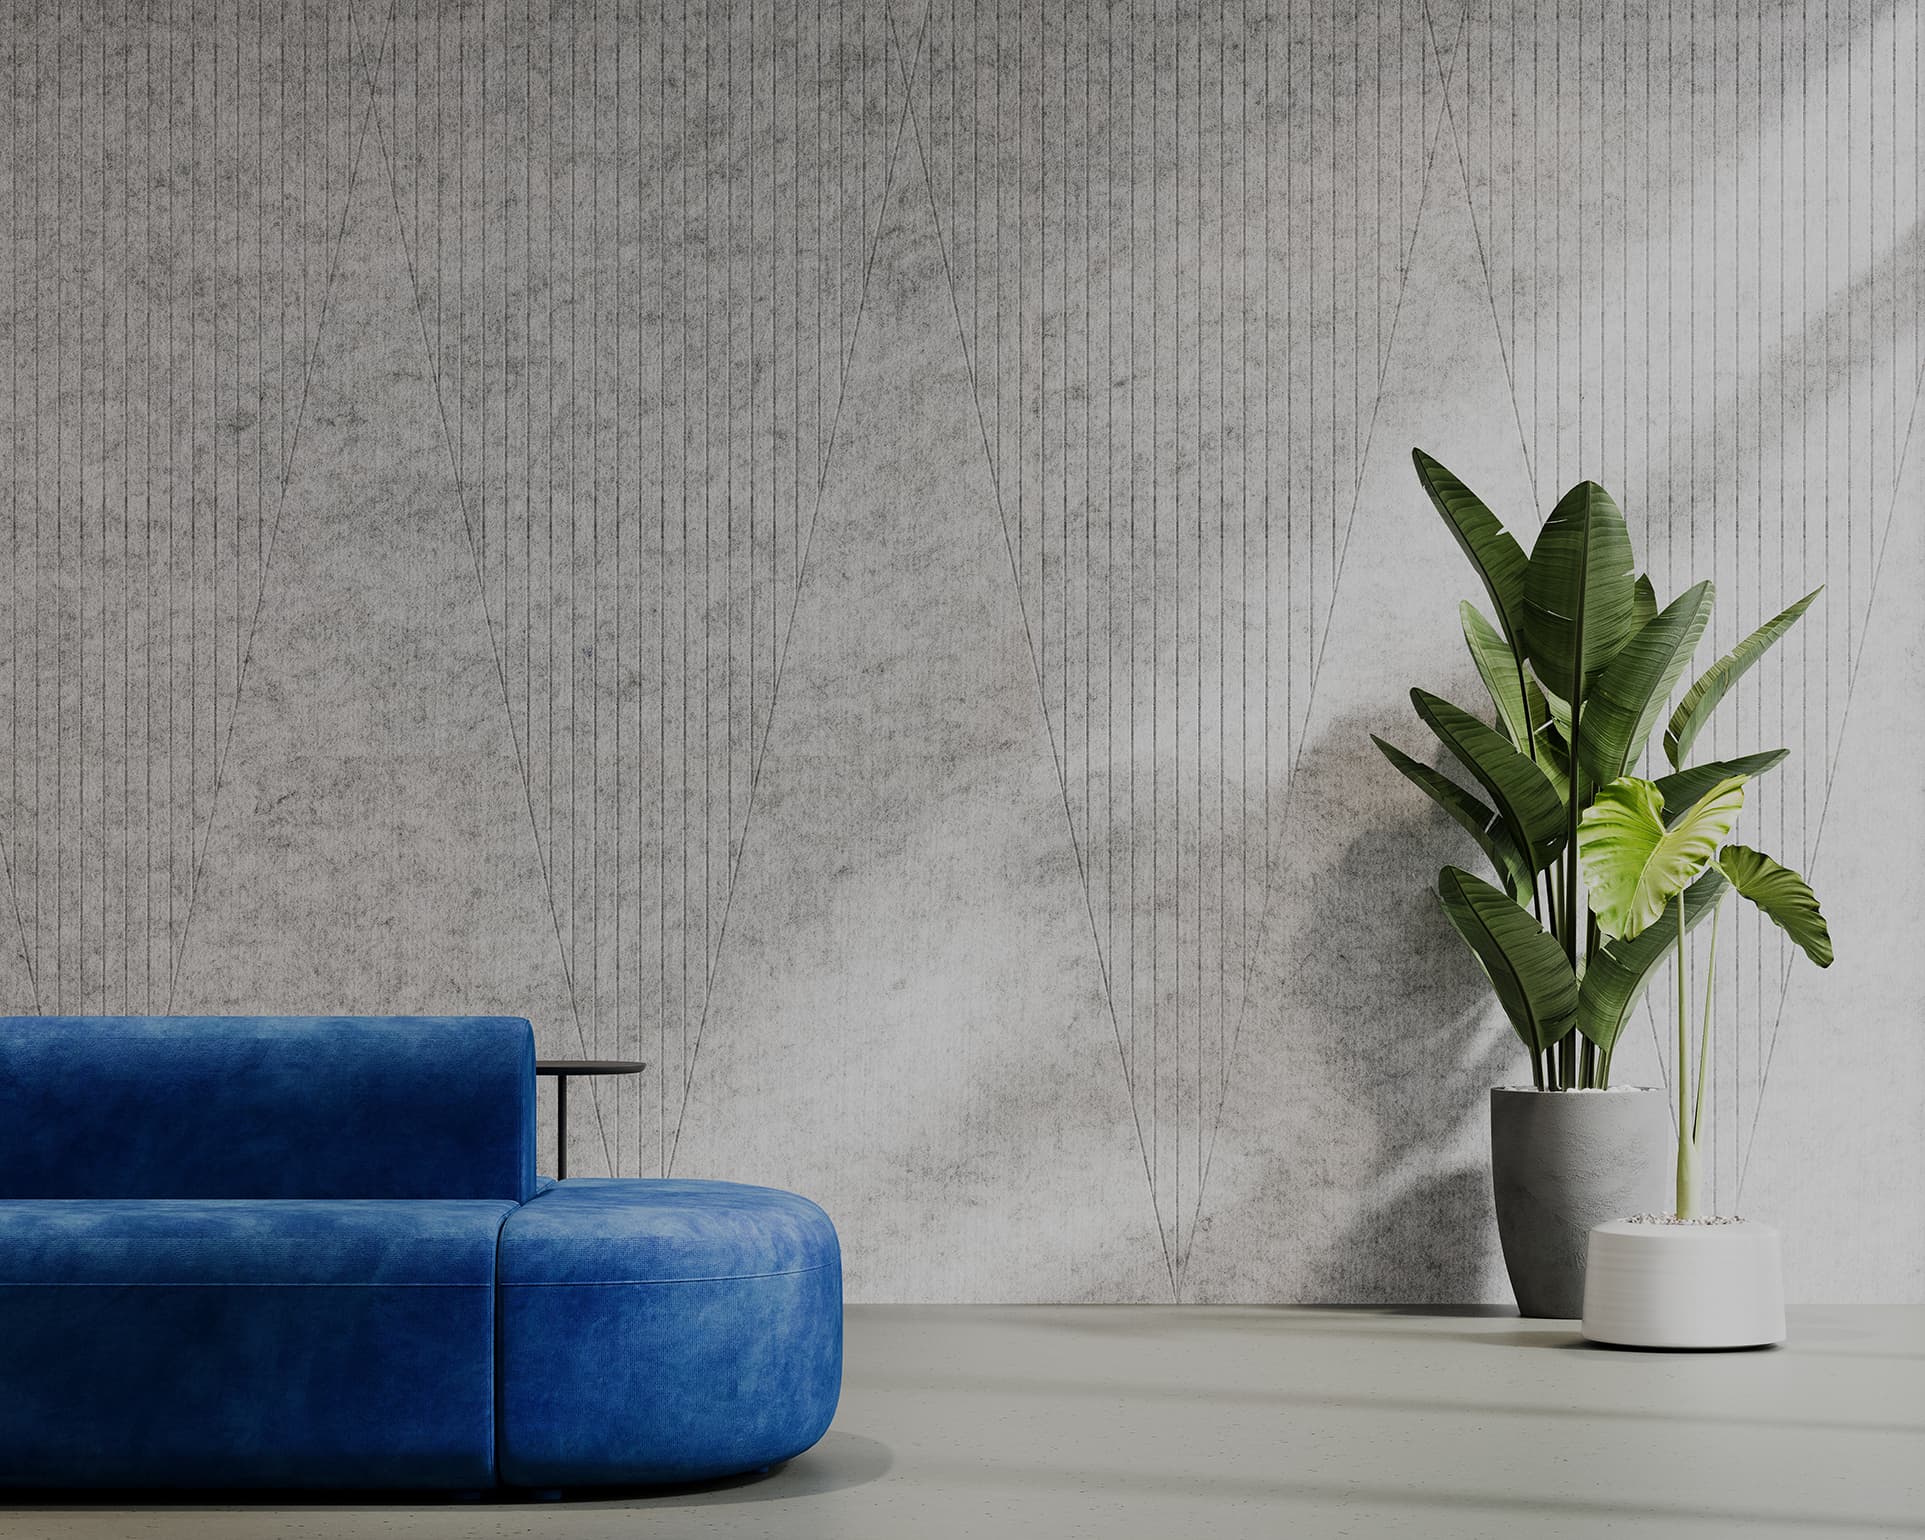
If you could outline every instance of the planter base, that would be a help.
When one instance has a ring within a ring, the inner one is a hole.
[[[1659,1349],[1725,1349],[1765,1346],[1784,1342],[1786,1334],[1778,1231],[1767,1225],[1741,1221],[1716,1224],[1648,1222],[1620,1220],[1594,1226],[1589,1234],[1582,1331],[1586,1339],[1604,1344]]]

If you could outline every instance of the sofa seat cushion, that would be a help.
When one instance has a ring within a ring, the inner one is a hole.
[[[716,1181],[571,1178],[519,1211],[504,1235],[500,1280],[504,1284],[659,1282],[775,1275],[839,1262],[834,1230],[823,1211],[808,1199],[777,1189]]]
[[[494,1482],[494,1272],[499,1226],[516,1205],[494,1200],[27,1200],[0,1205],[0,1485],[103,1486],[479,1487]]]
[[[802,1452],[826,1432],[841,1391],[841,1258],[834,1227],[819,1207],[791,1193],[730,1183],[678,1180],[572,1179],[559,1184],[510,1215],[501,1235],[500,1473],[507,1484],[538,1487],[701,1480],[756,1469]]]

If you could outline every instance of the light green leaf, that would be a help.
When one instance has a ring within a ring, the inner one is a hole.
[[[1467,647],[1493,701],[1499,721],[1514,744],[1527,750],[1533,734],[1549,723],[1548,709],[1541,691],[1510,646],[1474,605],[1466,601],[1460,603],[1460,615]]]
[[[1632,545],[1622,515],[1608,493],[1593,481],[1581,482],[1560,500],[1538,536],[1525,572],[1524,634],[1529,656],[1545,686],[1575,705],[1581,702],[1583,689],[1605,669],[1629,639],[1636,619]]]
[[[1439,899],[1447,917],[1477,957],[1515,1030],[1528,1049],[1539,1053],[1553,1046],[1570,1031],[1578,1008],[1578,983],[1559,945],[1526,910],[1492,886],[1458,868],[1446,866],[1439,876]]]
[[[1672,951],[1678,938],[1674,922],[1650,926],[1635,938],[1608,940],[1588,957],[1580,987],[1577,1030],[1609,1054],[1641,996],[1651,973]],[[1713,866],[1693,883],[1684,893],[1685,922],[1687,933],[1712,911],[1728,887],[1719,870]]]
[[[1471,835],[1520,904],[1529,904],[1533,892],[1533,873],[1516,848],[1498,814],[1441,773],[1414,760],[1384,740],[1372,734],[1372,740],[1390,762],[1414,784],[1424,791]]]
[[[1672,716],[1663,739],[1668,761],[1675,767],[1680,766],[1710,716],[1730,689],[1796,622],[1823,591],[1820,586],[1757,629],[1705,672],[1689,689]]]
[[[1815,895],[1799,874],[1756,850],[1733,844],[1719,854],[1718,865],[1734,888],[1786,931],[1811,960],[1821,968],[1829,967],[1834,958],[1828,927]]]
[[[1666,824],[1671,824],[1713,786],[1730,777],[1755,778],[1774,768],[1788,756],[1788,749],[1775,749],[1724,761],[1710,761],[1657,779],[1654,783],[1664,800]]]
[[[1516,847],[1529,858],[1533,872],[1549,864],[1565,841],[1564,810],[1542,769],[1486,724],[1456,706],[1422,690],[1413,690],[1410,696],[1419,715],[1482,786],[1504,818]]]
[[[1721,780],[1668,829],[1663,820],[1663,799],[1653,783],[1633,777],[1623,777],[1600,789],[1578,823],[1578,859],[1588,887],[1591,908],[1605,936],[1629,939],[1638,936],[1710,865],[1743,808],[1743,777]]]
[[[1411,452],[1418,479],[1482,580],[1507,640],[1522,647],[1526,560],[1522,548],[1485,504],[1442,464],[1418,448]]]
[[[1685,591],[1628,642],[1593,685],[1583,706],[1581,751],[1585,765],[1599,785],[1608,784],[1634,767],[1693,654],[1713,611],[1713,586],[1706,580]]]

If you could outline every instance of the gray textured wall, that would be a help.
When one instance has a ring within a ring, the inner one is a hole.
[[[1408,446],[1435,448],[1526,531],[1559,489],[1588,474],[1618,490],[1661,591],[1715,577],[1718,649],[1820,580],[1823,606],[1726,709],[1712,748],[1801,751],[1753,800],[1751,836],[1812,875],[1833,917],[1841,964],[1821,977],[1747,919],[1724,951],[1714,1164],[1721,1204],[1784,1222],[1799,1297],[1913,1299],[1925,1288],[1925,1037],[1918,1033],[1922,540],[1912,425],[1921,381],[1919,23],[1916,7],[1226,3],[1021,5],[994,0],[593,4],[21,4],[6,23],[0,198],[6,636],[0,655],[8,1007],[25,1011],[496,1010],[529,1014],[546,1051],[646,1057],[649,1074],[582,1097],[576,1168],[766,1179],[818,1195],[842,1223],[858,1299],[1501,1298],[1486,1192],[1482,1088],[1524,1068],[1425,886],[1461,845],[1368,748],[1368,729],[1418,744],[1402,693],[1414,681],[1470,699],[1452,605],[1475,585],[1411,482]],[[1618,1057],[1628,1080],[1667,1074],[1655,1020]]]

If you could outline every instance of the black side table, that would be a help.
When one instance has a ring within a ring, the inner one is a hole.
[[[639,1073],[646,1069],[646,1063],[637,1061],[578,1059],[556,1059],[552,1060],[538,1060],[536,1070],[538,1076],[552,1076],[557,1080],[558,1180],[567,1178],[567,1091],[569,1077],[579,1075],[623,1075]]]

